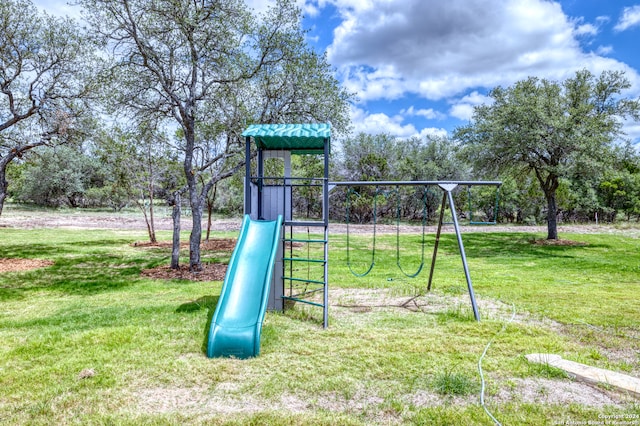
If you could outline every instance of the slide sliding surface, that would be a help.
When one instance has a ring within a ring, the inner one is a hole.
[[[226,357],[247,358],[259,355],[261,331],[268,301],[273,268],[279,244],[282,221],[281,215],[274,221],[264,221],[252,220],[249,216],[245,215],[237,242],[229,263],[218,303],[212,319],[208,337],[207,350],[207,357]]]

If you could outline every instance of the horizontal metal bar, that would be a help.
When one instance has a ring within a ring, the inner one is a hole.
[[[323,221],[285,221],[284,224],[286,226],[290,226],[309,227],[323,227],[328,225]]]
[[[432,186],[446,184],[465,185],[469,185],[473,186],[477,185],[494,186],[501,186],[503,181],[342,181],[340,182],[329,182],[329,185],[344,186],[418,186],[425,186],[429,185]]]
[[[251,176],[251,179],[260,180],[260,179],[265,180],[290,180],[294,181],[298,180],[315,181],[324,181],[329,179],[322,177],[281,177],[283,176],[273,177],[265,176],[261,177],[255,176]]]
[[[281,279],[291,281],[309,283],[323,285],[325,284],[324,281],[314,280],[298,278],[290,277],[284,277]]]
[[[275,187],[280,188],[284,187],[289,188],[308,188],[313,187],[317,188],[321,188],[324,186],[321,184],[280,184],[274,183],[272,184],[263,184],[262,187],[265,188]]]
[[[285,257],[284,259],[283,257],[283,261],[295,261],[311,263],[325,263],[325,260],[318,259],[298,258],[289,258]]]
[[[327,243],[327,240],[321,239],[286,239],[285,237],[284,241],[286,242],[290,242],[309,243]]]
[[[300,293],[288,296],[284,296],[284,297],[295,298],[300,298],[304,296],[311,295],[312,295],[319,292],[324,291],[324,286],[323,288],[319,288],[314,290],[307,291]]]
[[[324,305],[316,302],[307,301],[307,300],[300,299],[293,297],[282,296],[281,298],[283,299],[296,301],[299,302],[312,305],[319,307],[324,307]]]

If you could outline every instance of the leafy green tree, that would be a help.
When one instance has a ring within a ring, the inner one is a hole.
[[[606,71],[597,76],[584,69],[562,83],[531,77],[508,88],[497,87],[490,92],[493,103],[476,107],[470,124],[456,130],[455,137],[465,145],[465,153],[479,171],[518,174],[532,173],[536,178],[545,197],[547,206],[547,239],[557,239],[557,192],[562,178],[576,173],[597,174],[612,159],[611,148],[614,142],[624,135],[620,118],[629,117],[635,120],[640,119],[640,101],[623,98],[621,93],[630,86],[629,80],[620,71]]]
[[[379,181],[392,179],[392,165],[393,161],[390,154],[394,152],[396,143],[395,139],[391,135],[385,134],[372,135],[362,133],[343,141],[337,161],[335,173],[338,180],[349,181]],[[375,199],[378,195],[374,186],[357,185],[332,197],[333,203],[336,206],[346,203],[349,210],[349,221],[364,223],[371,221],[375,215],[382,216],[385,202],[382,198]],[[341,218],[345,218],[345,211],[339,209],[332,214]],[[373,204],[380,200],[380,204],[374,212]]]
[[[98,187],[102,185],[105,173],[97,158],[85,155],[78,147],[64,145],[53,148],[47,146],[39,152],[33,152],[22,173],[20,191],[15,197],[17,201],[34,203],[38,205],[57,207],[65,206],[74,207],[84,207],[92,204],[92,200],[87,195],[88,190],[93,187]]]
[[[433,136],[418,138],[401,139],[383,134],[375,135],[359,134],[352,138],[344,140],[335,165],[334,179],[346,181],[393,181],[458,180],[467,177],[470,168],[457,154],[457,146],[448,138]],[[441,201],[440,189],[431,188],[426,190],[421,187],[401,186],[397,188],[386,187],[386,197],[377,199],[378,217],[393,219],[399,213],[401,218],[407,220],[422,220],[426,206],[428,218],[434,218]],[[357,193],[348,201],[353,210],[351,220],[369,222],[373,216],[374,186],[359,186],[352,189]],[[337,194],[332,197],[335,206],[347,201],[344,194]],[[338,211],[334,208],[332,216],[338,218],[344,218],[344,211]]]
[[[614,221],[617,213],[623,213],[628,221],[634,216],[640,218],[640,155],[632,149],[628,149],[621,153],[621,157],[618,169],[607,172],[594,191],[599,199],[600,204],[607,215],[605,219],[609,221]]]
[[[398,140],[393,155],[393,180],[411,180],[415,181],[436,180],[459,180],[468,178],[469,167],[458,155],[458,147],[450,138],[440,136],[430,135],[423,138],[411,138],[407,140]],[[427,218],[435,218],[437,210],[441,203],[441,197],[440,190],[433,188],[427,189],[426,193],[422,188],[408,186],[399,188],[401,199],[400,203],[401,217],[411,220],[422,220],[426,201]],[[458,206],[458,212],[465,211],[466,207]]]
[[[321,219],[322,215],[322,192],[321,181],[309,179],[295,182],[305,184],[310,186],[300,187],[294,187],[292,196],[293,202],[294,216],[299,213],[300,217]],[[292,157],[292,174],[294,177],[307,178],[320,178],[324,177],[324,160],[322,156],[312,155],[297,155]]]
[[[634,216],[636,217],[636,221],[640,222],[640,173],[635,173],[629,175],[628,189],[629,187],[628,197],[623,207],[623,210],[626,215],[628,221]]]
[[[88,93],[89,73],[92,69],[92,47],[73,20],[52,17],[42,13],[28,0],[1,0],[0,5],[0,215],[7,195],[6,169],[9,163],[35,148],[46,145],[54,145],[67,142],[78,129],[80,120],[85,111],[80,102]]]
[[[337,125],[345,121],[340,114],[347,108],[319,110],[319,106],[330,104],[327,99],[340,91],[335,80],[326,80],[327,63],[310,54],[300,24],[300,12],[290,0],[276,0],[269,12],[258,21],[241,0],[210,1],[172,0],[79,0],[88,12],[87,19],[102,41],[108,45],[113,56],[111,98],[116,108],[126,108],[135,116],[166,118],[168,124],[178,128],[185,176],[192,215],[192,230],[190,238],[190,270],[201,270],[200,254],[201,224],[206,196],[221,179],[231,176],[241,166],[243,160],[233,164],[243,141],[240,134],[247,123],[283,120],[290,118],[328,121],[335,113]],[[281,96],[271,88],[282,86],[284,82],[287,95],[295,87],[295,104],[279,109]],[[323,88],[312,96],[307,96],[309,83],[318,81]],[[269,88],[272,102],[265,102],[265,92],[255,88]],[[297,69],[305,58],[310,58],[304,72]],[[220,141],[218,150],[210,153],[207,148]],[[294,107],[296,112],[290,115],[284,115]],[[277,77],[286,71],[288,77]],[[336,100],[335,104],[341,105],[344,100]]]

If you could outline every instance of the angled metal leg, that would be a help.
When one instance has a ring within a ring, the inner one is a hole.
[[[475,298],[474,292],[469,271],[464,247],[458,221],[452,193],[452,189],[443,188],[446,192],[446,197],[448,198],[450,210],[452,214],[454,226],[457,238],[460,253],[466,278],[470,298],[475,320],[480,322],[480,316]]]
[[[447,195],[447,191],[443,192],[443,196],[437,231],[432,258],[427,290],[429,291],[431,290],[433,275],[434,273],[437,254],[440,238],[443,223],[444,215],[444,211],[446,207]]]

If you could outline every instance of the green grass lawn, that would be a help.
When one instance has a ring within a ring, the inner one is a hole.
[[[432,292],[426,293],[429,261],[417,278],[406,278],[396,266],[396,235],[378,236],[375,266],[367,277],[355,278],[346,265],[346,236],[330,236],[330,328],[322,330],[320,308],[298,305],[284,313],[267,313],[260,356],[251,360],[207,359],[203,351],[207,325],[221,288],[221,282],[164,281],[140,277],[141,270],[168,263],[169,249],[132,247],[131,243],[146,238],[143,232],[124,231],[2,228],[0,232],[0,258],[29,258],[53,260],[53,266],[25,272],[0,273],[0,424],[108,424],[121,425],[208,424],[365,425],[369,424],[494,425],[479,402],[481,386],[477,363],[488,343],[492,342],[482,363],[486,386],[484,397],[487,409],[504,425],[599,421],[601,415],[626,415],[640,421],[638,400],[602,386],[591,387],[565,377],[561,371],[528,363],[523,355],[534,352],[557,353],[570,360],[640,376],[640,239],[620,234],[564,234],[560,237],[581,243],[573,246],[544,246],[530,243],[539,236],[525,232],[464,234],[464,240],[482,321],[474,322],[455,238],[449,233],[442,237]],[[402,235],[400,257],[404,271],[415,271],[421,262],[420,235]],[[352,268],[364,271],[370,261],[370,236],[352,237]],[[228,259],[231,253],[208,253],[206,259]],[[400,306],[416,295],[415,303]],[[432,235],[425,253],[430,256]],[[232,233],[215,237],[235,237]]]

